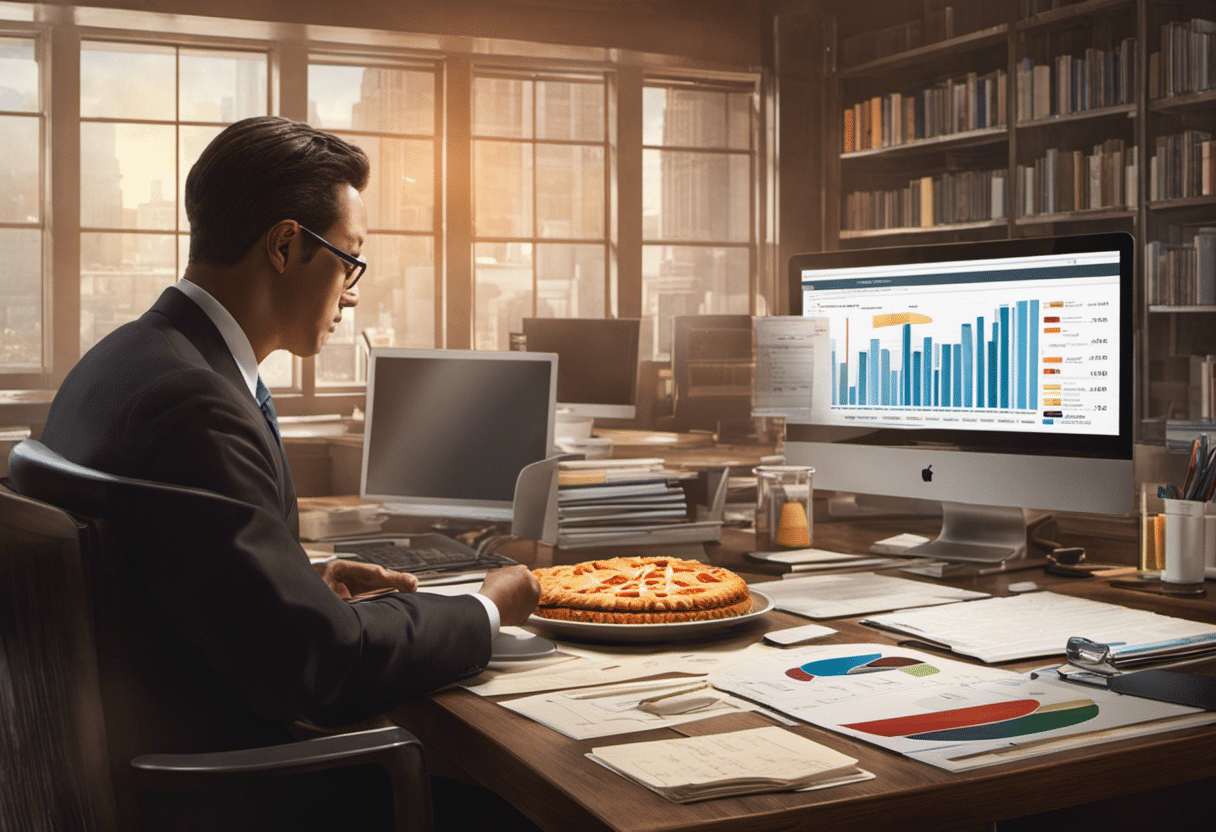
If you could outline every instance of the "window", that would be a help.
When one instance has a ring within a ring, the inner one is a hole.
[[[31,37],[0,37],[0,146],[5,150],[0,155],[0,280],[0,325],[4,329],[0,345],[0,372],[40,373],[43,368],[43,260],[45,211],[43,206],[44,172],[45,166],[43,157],[44,115],[42,106],[40,66],[37,56],[37,41]]]
[[[510,331],[519,331],[522,317],[600,317],[607,312],[608,215],[606,85],[604,75],[572,76],[523,75],[480,70],[473,78],[474,345],[482,349],[508,349]]]
[[[643,330],[643,355],[670,356],[672,318],[679,315],[698,314],[750,313],[756,266],[756,146],[754,118],[756,92],[753,85],[723,85],[651,79],[643,88],[643,259],[642,288],[643,314],[647,320]]]
[[[181,198],[186,173],[208,142],[229,122],[268,112],[267,55],[263,52],[209,50],[166,45],[83,40],[80,54],[81,240],[80,339],[82,352],[120,325],[141,315],[183,271],[188,255],[189,228]],[[262,373],[271,386],[291,383],[291,366],[287,361],[285,380],[283,365],[277,364]]]
[[[643,357],[667,357],[671,317],[683,313],[750,313],[768,260],[756,256],[768,220],[756,193],[768,177],[760,175],[759,73],[717,67],[703,72],[679,57],[631,54],[628,60],[605,48],[482,38],[437,39],[432,35],[372,28],[323,27],[287,30],[268,22],[76,6],[69,12],[39,16],[37,5],[0,5],[0,325],[0,387],[16,390],[52,387],[78,356],[118,326],[141,315],[187,266],[189,229],[182,202],[185,176],[206,144],[225,126],[242,118],[274,112],[335,132],[364,148],[372,162],[372,179],[363,195],[368,211],[367,274],[359,284],[360,299],[318,357],[300,360],[277,350],[260,367],[281,416],[346,413],[361,405],[370,346],[507,348],[523,317],[645,316]],[[50,389],[20,399],[40,408]]]
[[[368,273],[359,283],[360,304],[348,313],[317,359],[316,380],[318,387],[365,382],[367,347],[376,346],[435,347],[440,330],[438,247],[440,215],[437,210],[439,173],[438,94],[440,76],[437,67],[340,63],[315,57],[308,67],[309,122],[346,138],[369,154],[372,178],[363,196],[368,212],[369,234],[361,256],[369,262]]]

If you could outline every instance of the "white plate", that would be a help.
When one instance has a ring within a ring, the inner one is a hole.
[[[503,627],[492,643],[491,662],[512,662],[527,661],[548,656],[556,652],[556,647],[551,641],[516,627]]]
[[[730,618],[698,621],[648,624],[612,624],[548,619],[533,614],[528,621],[550,637],[602,642],[632,642],[653,643],[706,638],[723,635],[739,625],[753,620],[773,609],[773,602],[761,592],[749,587],[752,603],[752,611],[743,615]]]

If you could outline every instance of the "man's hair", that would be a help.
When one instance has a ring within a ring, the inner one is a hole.
[[[338,220],[338,188],[346,183],[362,192],[369,180],[369,161],[364,151],[342,139],[301,122],[273,116],[246,118],[227,127],[206,147],[189,172],[185,186],[185,207],[191,230],[189,261],[218,265],[232,265],[238,262],[267,230],[282,220],[292,219],[321,235]]]

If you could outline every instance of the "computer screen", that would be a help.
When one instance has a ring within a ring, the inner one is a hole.
[[[557,404],[581,416],[612,418],[634,418],[636,411],[640,319],[566,318],[523,318],[522,327],[528,352],[556,353],[558,357]]]
[[[468,517],[482,519],[511,519],[516,479],[524,466],[548,457],[553,441],[557,357],[553,354],[425,349],[374,348],[370,356],[361,497],[383,502],[396,512],[444,517]]]
[[[924,553],[951,560],[1005,560],[1009,541],[1024,552],[1023,508],[1125,514],[1133,505],[1132,442],[1133,405],[1132,238],[1123,233],[799,254],[790,260],[791,303],[796,331],[757,330],[758,402],[787,416],[786,460],[815,466],[817,488],[943,501],[943,536]]]

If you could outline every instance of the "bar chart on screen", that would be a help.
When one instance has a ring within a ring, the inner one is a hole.
[[[1038,297],[1010,298],[992,288],[948,298],[930,308],[881,308],[868,304],[834,320],[830,339],[832,408],[835,413],[863,412],[912,418],[950,413],[989,418],[1016,418],[1027,423],[1050,424],[1065,413],[1085,412],[1099,424],[1117,366],[1111,345],[1117,334],[1106,298],[1087,297],[1057,286]]]

